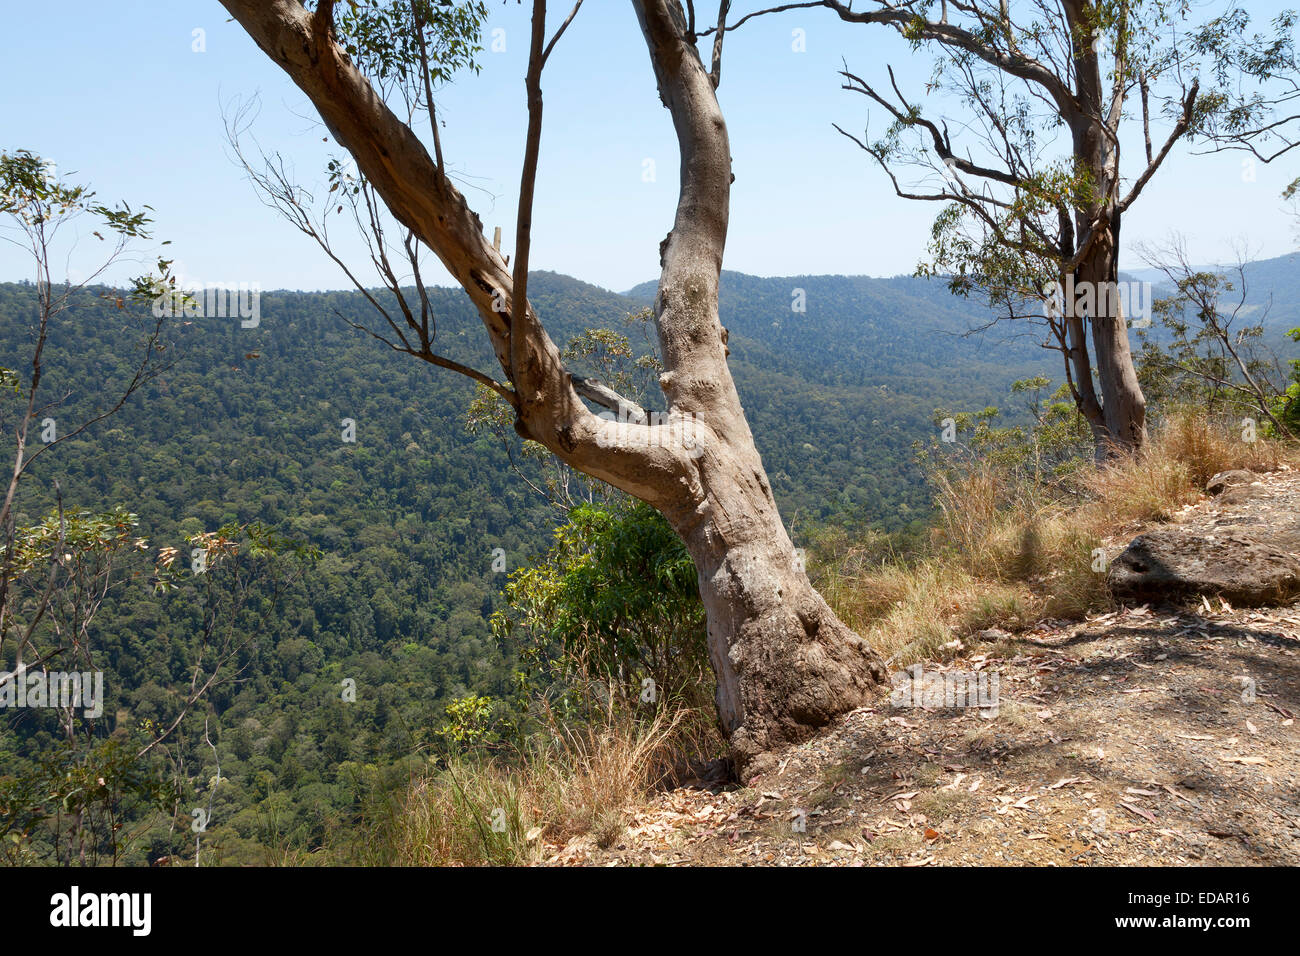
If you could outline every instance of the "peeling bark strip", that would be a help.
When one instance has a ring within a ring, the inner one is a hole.
[[[466,290],[479,312],[499,363],[516,388],[517,431],[545,446],[568,464],[658,507],[683,539],[698,568],[700,593],[707,611],[710,656],[717,676],[717,704],[742,775],[762,768],[761,753],[805,737],[838,715],[866,703],[886,674],[878,655],[838,619],[808,581],[785,531],[727,365],[724,334],[718,316],[718,285],[727,230],[731,173],[729,140],[711,77],[689,35],[679,0],[633,0],[664,104],[672,115],[681,153],[681,189],[673,228],[662,248],[662,270],[655,311],[664,367],[661,384],[668,403],[667,416],[649,416],[647,423],[607,421],[591,412],[578,395],[597,396],[605,407],[620,405],[621,396],[573,378],[528,302],[514,303],[514,280],[503,258],[482,233],[482,224],[409,128],[393,114],[333,40],[325,4],[315,18],[295,0],[223,0],[223,4],[258,44],[310,98],[335,138],[347,148],[394,216],[432,250]],[[690,415],[696,423],[691,448],[673,436],[669,423]]]

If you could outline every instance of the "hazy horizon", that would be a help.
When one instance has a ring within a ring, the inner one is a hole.
[[[310,292],[346,289],[346,280],[316,246],[261,203],[230,154],[223,123],[249,105],[249,134],[266,153],[281,152],[304,187],[319,185],[327,157],[344,153],[327,135],[306,99],[216,3],[158,6],[145,0],[125,0],[121,4],[8,10],[13,36],[58,36],[61,66],[52,70],[43,44],[12,45],[4,68],[39,81],[0,86],[5,149],[27,148],[53,161],[70,180],[92,184],[102,199],[155,207],[155,235],[182,276],[201,282],[246,282]],[[843,63],[879,81],[892,63],[902,89],[921,89],[931,64],[887,31],[846,26],[832,14],[806,9],[750,22],[726,38],[726,70],[719,93],[731,140],[735,174],[725,268],[751,275],[910,275],[925,254],[934,205],[900,199],[870,159],[831,126],[879,135],[887,118],[838,86]],[[630,4],[587,4],[548,62],[531,264],[613,290],[629,288],[657,274],[659,244],[670,227],[677,199],[678,151],[669,115],[659,101],[644,44]],[[1185,235],[1193,262],[1230,258],[1230,243],[1246,235],[1255,258],[1273,258],[1295,249],[1294,226],[1280,194],[1295,173],[1284,161],[1246,171],[1241,153],[1197,155],[1177,147],[1124,221],[1122,268],[1142,265],[1132,251],[1141,242],[1161,244],[1174,232]],[[438,93],[445,155],[488,235],[502,226],[505,253],[512,243],[525,118],[524,77],[529,9],[508,3],[490,9],[480,76],[462,76]],[[28,277],[23,251],[0,242],[0,281]],[[1284,6],[1269,0],[1251,5],[1252,16],[1261,23]],[[365,254],[355,235],[337,234],[344,257]],[[1124,177],[1131,181],[1144,158],[1134,148],[1125,153]],[[451,280],[430,255],[426,281],[448,285]],[[148,50],[123,67],[121,49]],[[803,32],[804,51],[792,49],[795,30]],[[143,250],[139,261],[149,263],[158,247]]]

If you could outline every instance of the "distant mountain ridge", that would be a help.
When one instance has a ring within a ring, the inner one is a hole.
[[[725,270],[721,277],[720,316],[729,333],[730,365],[783,512],[821,519],[846,511],[893,528],[911,522],[928,508],[928,490],[912,462],[912,446],[931,437],[935,409],[966,410],[1006,404],[1011,382],[1037,374],[1060,382],[1059,354],[1043,347],[1042,330],[1023,323],[1000,323],[978,299],[953,296],[943,280],[908,277],[802,276],[763,278]],[[215,339],[201,331],[222,320],[202,320],[184,338],[197,364],[177,367],[213,393],[237,395],[245,386],[263,389],[247,403],[264,403],[267,389],[310,403],[338,406],[397,398],[410,414],[407,425],[385,440],[407,444],[403,436],[436,427],[438,444],[451,456],[443,482],[452,489],[469,448],[482,445],[459,428],[469,390],[465,381],[391,352],[346,323],[374,324],[374,318],[358,292],[267,292],[262,295],[262,326],[236,334],[223,326]],[[559,273],[540,271],[530,275],[530,297],[559,346],[590,327],[622,328],[626,316],[650,306],[657,287],[650,281],[619,294]],[[1265,327],[1284,358],[1298,353],[1282,334],[1300,323],[1300,281],[1294,255],[1252,264],[1247,271],[1250,304],[1261,309],[1272,300]],[[459,288],[429,289],[438,322],[437,348],[450,357],[498,374],[473,306]],[[105,340],[94,350],[68,345],[73,383],[97,380],[93,371],[117,345]],[[0,300],[15,303],[3,322],[19,316],[33,288],[23,284],[0,284]],[[10,329],[0,329],[0,344],[18,345]],[[361,363],[375,372],[362,381],[352,371]],[[234,416],[242,406],[232,397],[227,404]]]

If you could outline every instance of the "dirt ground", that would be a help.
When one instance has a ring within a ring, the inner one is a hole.
[[[627,830],[610,847],[600,849],[589,836],[545,850],[555,865],[1049,865],[1300,865],[1300,606],[1243,610],[1203,598],[1195,606],[1121,609],[1080,622],[1045,621],[1023,634],[965,648],[950,662],[921,665],[926,674],[998,676],[996,716],[992,707],[894,706],[887,688],[874,705],[847,715],[819,737],[781,753],[777,768],[743,788],[705,784],[659,793],[645,806],[629,809]],[[1205,500],[1181,519],[1212,524],[1230,504]],[[1289,493],[1300,476],[1294,472],[1276,477]]]

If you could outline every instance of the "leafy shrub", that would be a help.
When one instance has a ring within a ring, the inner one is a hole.
[[[1270,409],[1279,422],[1293,435],[1300,435],[1300,359],[1291,361],[1291,381],[1283,392],[1275,398]],[[1300,326],[1288,333],[1294,341],[1300,342]],[[1272,433],[1270,426],[1266,423],[1266,432]]]
[[[527,699],[548,698],[562,712],[589,713],[612,704],[625,710],[668,703],[710,707],[705,612],[699,597],[695,566],[684,545],[660,514],[645,503],[624,501],[603,505],[581,505],[570,512],[568,521],[555,530],[553,545],[536,565],[513,572],[505,591],[508,607],[493,616],[494,631],[519,652],[521,660],[520,689]]]

